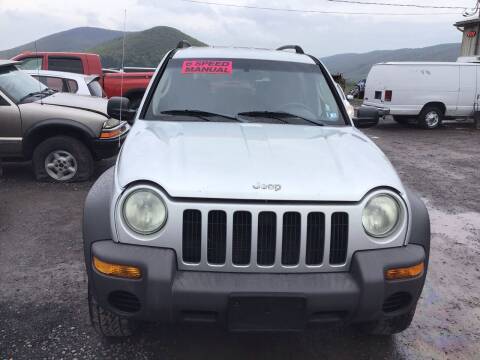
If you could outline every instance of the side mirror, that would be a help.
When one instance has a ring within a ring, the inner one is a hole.
[[[347,100],[351,101],[354,100],[354,96],[350,94],[347,95]]]
[[[131,125],[133,124],[136,113],[136,110],[130,109],[130,102],[128,98],[122,97],[113,97],[108,100],[107,109],[107,114],[111,117],[120,120],[125,120]]]
[[[372,127],[378,125],[380,117],[386,115],[385,111],[372,107],[365,107],[361,106],[357,111],[357,116],[353,119],[354,125],[358,128],[365,128]]]

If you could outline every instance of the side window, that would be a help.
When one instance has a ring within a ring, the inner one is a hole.
[[[30,75],[34,78],[39,81],[46,86],[47,86],[47,78],[44,76]]]
[[[16,65],[20,68],[24,70],[37,70],[42,69],[43,62],[43,58],[41,57],[30,57],[32,58],[27,58],[23,59],[19,65]]]
[[[10,104],[4,99],[2,95],[0,95],[0,106],[9,106]]]
[[[70,93],[77,93],[78,89],[78,85],[76,81],[72,79],[66,79],[66,80],[68,87]]]
[[[49,88],[56,90],[60,92],[66,92],[66,86],[65,88],[63,79],[55,77],[45,77],[46,82],[45,80],[44,84]]]
[[[69,72],[83,74],[83,66],[82,62],[79,58],[65,57],[48,57],[48,70],[57,71]]]

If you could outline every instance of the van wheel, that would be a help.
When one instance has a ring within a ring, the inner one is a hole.
[[[357,324],[355,326],[360,332],[368,334],[373,335],[387,336],[399,333],[407,329],[410,325],[413,319],[415,314],[416,306],[414,306],[408,313],[391,318],[381,320],[372,322]]]
[[[40,143],[35,149],[33,153],[33,167],[36,179],[39,181],[54,182],[75,182],[88,180],[93,175],[93,160],[92,155],[88,148],[80,141],[72,137],[66,136],[56,136],[47,139]]]
[[[434,129],[440,127],[444,116],[444,112],[441,108],[437,106],[432,105],[430,106],[426,106],[422,111],[419,116],[418,121],[421,126],[426,129]]]
[[[127,318],[123,318],[108,310],[99,305],[91,293],[89,288],[88,295],[89,315],[93,327],[99,334],[109,339],[116,339],[128,337],[134,334],[136,327],[135,322]]]

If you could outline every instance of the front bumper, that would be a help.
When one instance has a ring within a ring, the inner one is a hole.
[[[406,280],[388,281],[384,280],[384,271],[389,268],[412,266],[427,260],[423,246],[413,245],[397,248],[356,252],[353,257],[349,272],[329,273],[282,274],[260,274],[178,271],[175,253],[169,249],[119,244],[108,240],[93,243],[91,250],[93,256],[108,262],[136,266],[141,268],[143,276],[140,280],[119,279],[101,274],[88,263],[89,285],[93,295],[102,306],[123,316],[141,320],[168,322],[216,322],[232,329],[232,303],[241,298],[248,298],[265,306],[263,299],[294,299],[302,301],[302,328],[308,324],[330,322],[359,322],[372,321],[404,314],[414,308],[424,285],[426,271],[419,277]],[[120,294],[125,301],[125,293],[138,300],[139,311],[129,311],[119,310],[116,296]],[[408,300],[400,308],[386,312],[383,305],[398,294],[403,294],[402,298]],[[244,326],[241,330],[258,330],[258,323],[250,329]],[[275,330],[270,325],[260,329]],[[266,313],[272,310],[265,308]]]
[[[128,131],[118,137],[111,139],[96,139],[92,140],[91,145],[92,151],[95,159],[97,160],[109,158],[117,155],[120,150],[121,146],[125,140],[128,134]]]
[[[384,117],[391,114],[391,112],[390,108],[382,106],[376,103],[370,103],[366,101],[364,101],[362,105],[360,106],[365,107],[375,108],[382,112],[382,116]]]

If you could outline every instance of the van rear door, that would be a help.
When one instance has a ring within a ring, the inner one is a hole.
[[[387,65],[377,64],[372,67],[368,75],[366,83],[364,99],[364,103],[367,105],[382,106],[383,102],[383,94],[385,87],[385,83],[386,77],[389,77],[389,71],[391,67]]]

